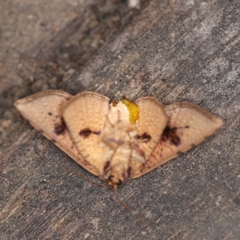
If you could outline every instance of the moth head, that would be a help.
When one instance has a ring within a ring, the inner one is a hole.
[[[123,180],[117,175],[110,175],[107,179],[107,184],[114,187],[114,188],[122,184]]]
[[[102,178],[106,183],[106,184],[111,186],[116,187],[129,180],[132,178],[132,167],[128,165],[128,161],[122,161],[118,159],[112,159],[112,161],[109,161],[105,162],[103,176],[102,174]],[[114,163],[115,161],[115,165]]]

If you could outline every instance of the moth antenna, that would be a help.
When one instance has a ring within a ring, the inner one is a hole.
[[[117,185],[114,185],[114,189],[115,197],[116,201],[119,203],[126,209],[130,212],[140,221],[144,224],[147,228],[152,229],[143,217],[139,214],[134,212],[135,211],[131,208],[121,200],[119,198],[117,189]]]
[[[68,172],[72,174],[72,173],[77,176],[79,176],[85,180],[92,185],[96,186],[97,187],[102,188],[107,187],[107,186],[106,182],[105,184],[99,184],[95,182],[94,182],[87,177],[85,175],[75,171],[71,169],[66,169],[67,171]]]

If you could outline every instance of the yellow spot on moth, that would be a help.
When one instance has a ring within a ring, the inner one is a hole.
[[[131,124],[135,124],[135,123],[139,118],[139,108],[137,104],[131,101],[124,97],[122,101],[123,103],[124,104],[125,104],[128,109],[129,113],[129,119]]]

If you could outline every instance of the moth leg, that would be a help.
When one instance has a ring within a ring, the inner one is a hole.
[[[112,123],[111,122],[109,118],[108,114],[106,114],[106,124],[107,123],[113,128],[114,128],[114,124]],[[107,124],[104,125],[106,126]]]

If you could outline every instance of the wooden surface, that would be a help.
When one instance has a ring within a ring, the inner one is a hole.
[[[146,8],[99,50],[98,54],[93,54],[84,67],[78,68],[72,76],[60,84],[60,88],[73,94],[86,90],[91,90],[113,98],[124,95],[131,99],[149,95],[156,97],[165,104],[186,100],[200,105],[224,120],[224,126],[214,135],[201,144],[184,154],[138,179],[130,181],[119,188],[119,198],[144,218],[152,229],[148,228],[115,200],[112,188],[99,188],[85,180],[81,175],[85,175],[90,181],[101,183],[98,179],[88,173],[20,118],[22,127],[12,145],[1,152],[0,207],[0,239],[240,239],[240,157],[239,142],[240,128],[240,2],[236,0],[213,1],[194,1],[188,0],[170,1],[164,0],[160,1],[152,0]],[[44,59],[47,54],[51,55],[64,44],[63,37],[68,37],[69,32],[64,28],[52,40],[57,39],[56,46],[45,39],[46,51],[40,58]],[[81,34],[82,26],[77,24],[74,29]],[[84,15],[79,15],[79,23]],[[44,53],[44,43],[41,48]]]

